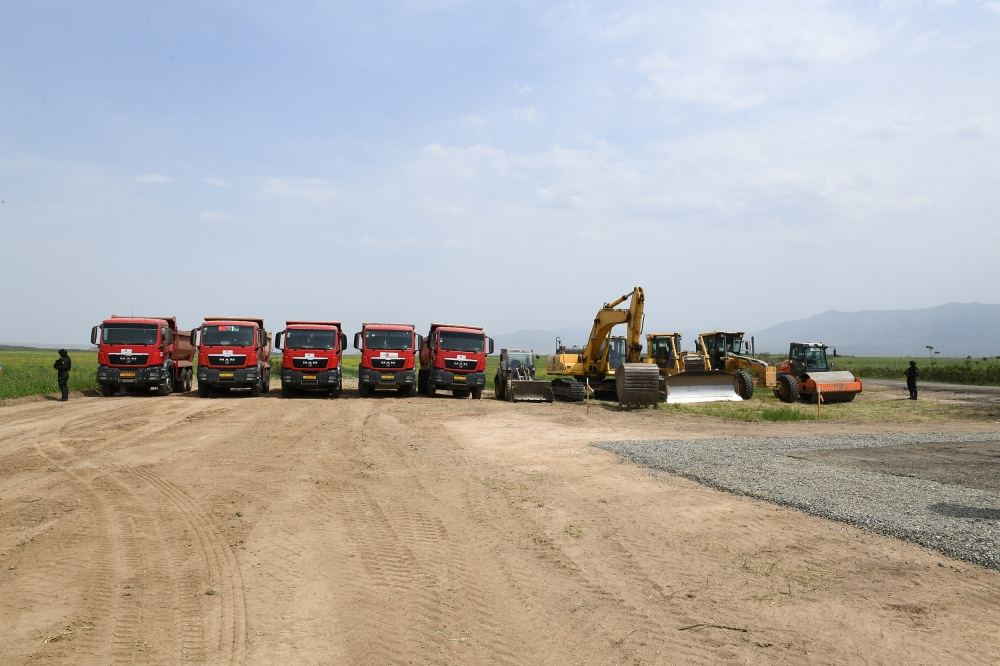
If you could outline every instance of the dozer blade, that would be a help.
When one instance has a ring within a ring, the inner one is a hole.
[[[656,365],[641,363],[624,363],[616,368],[615,378],[619,407],[648,406],[655,406],[659,401],[659,369]]]
[[[680,404],[701,403],[725,401],[743,401],[737,391],[735,375],[719,371],[689,371],[667,377],[667,396],[666,403],[671,404]]]
[[[552,402],[554,398],[551,382],[540,380],[510,380],[507,393],[508,399],[512,402],[530,401],[533,402]]]

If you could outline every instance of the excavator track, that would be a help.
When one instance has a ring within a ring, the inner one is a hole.
[[[583,401],[585,398],[585,384],[572,378],[558,378],[551,381],[551,389],[555,399],[561,401],[574,402]]]
[[[659,370],[656,365],[641,363],[623,363],[615,369],[615,376],[618,402],[620,408],[628,408],[644,406],[655,406],[660,400],[660,379]]]

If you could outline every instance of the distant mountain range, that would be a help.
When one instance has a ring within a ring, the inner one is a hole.
[[[759,331],[747,331],[754,336],[757,351],[786,353],[790,341],[820,341],[837,348],[839,355],[876,356],[928,355],[928,344],[945,357],[984,356],[1000,356],[1000,304],[952,303],[930,308],[907,310],[879,310],[852,312],[828,311],[805,319],[783,322]],[[590,329],[563,328],[546,330],[528,329],[495,336],[497,348],[532,348],[539,354],[551,354],[555,348],[555,338],[560,336],[566,345],[579,345],[584,343]],[[685,347],[690,348],[694,342],[685,338]]]
[[[1000,355],[1000,304],[951,303],[930,308],[907,310],[880,310],[853,312],[829,311],[806,319],[784,322],[754,333],[757,351],[787,352],[789,341],[821,341],[837,349],[839,355],[875,356],[928,355],[928,344],[943,356],[952,357]]]

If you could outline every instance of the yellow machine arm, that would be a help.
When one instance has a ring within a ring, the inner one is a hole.
[[[640,362],[642,349],[641,336],[644,313],[644,294],[641,287],[635,287],[632,291],[611,302],[604,304],[595,317],[591,332],[581,355],[581,362],[588,376],[603,376],[608,374],[609,337],[613,327],[623,323],[627,324],[626,345],[626,362],[633,363]],[[627,309],[616,308],[627,300],[631,300]]]

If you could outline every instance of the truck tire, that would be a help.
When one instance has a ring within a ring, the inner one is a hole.
[[[259,397],[262,392],[263,377],[257,379],[259,380],[253,384],[251,388],[251,397]]]
[[[182,379],[181,383],[180,392],[186,393],[191,391],[192,387],[192,371],[189,369],[184,369],[181,374]]]
[[[502,400],[506,399],[505,389],[505,385],[503,381],[501,381],[499,375],[496,375],[494,379],[494,387],[495,399]]]
[[[748,371],[744,369],[736,370],[736,386],[737,392],[743,400],[748,400],[752,398],[754,391],[754,382],[752,374]]]
[[[798,379],[790,375],[779,375],[777,382],[777,386],[775,390],[775,394],[782,402],[789,403],[793,403],[798,401],[800,396]]]
[[[293,389],[289,386],[283,384],[281,388],[281,394],[283,398],[291,398],[294,394]]]
[[[270,390],[270,366],[267,366],[264,370],[262,374],[262,392],[267,394]]]
[[[369,397],[370,393],[369,387],[365,384],[359,382],[358,388],[358,392],[360,397]]]
[[[427,394],[427,372],[421,369],[418,373],[417,388],[418,392],[422,394]]]
[[[337,386],[329,389],[328,393],[330,398],[340,398],[342,391],[342,386]]]
[[[433,379],[428,378],[426,384],[426,395],[429,397],[434,397],[437,391],[437,387]]]
[[[110,384],[101,384],[101,394],[105,397],[110,397],[114,396],[117,392],[117,386]]]
[[[199,383],[197,389],[199,397],[203,398],[207,398],[211,396],[211,387],[206,384]]]
[[[471,395],[474,400],[480,400],[482,396],[482,387],[475,387],[471,389]]]
[[[406,384],[398,387],[396,392],[402,397],[408,397],[412,396],[413,392],[413,385]]]
[[[174,384],[172,374],[168,371],[163,381],[157,386],[157,394],[161,396],[166,396],[173,392]]]

